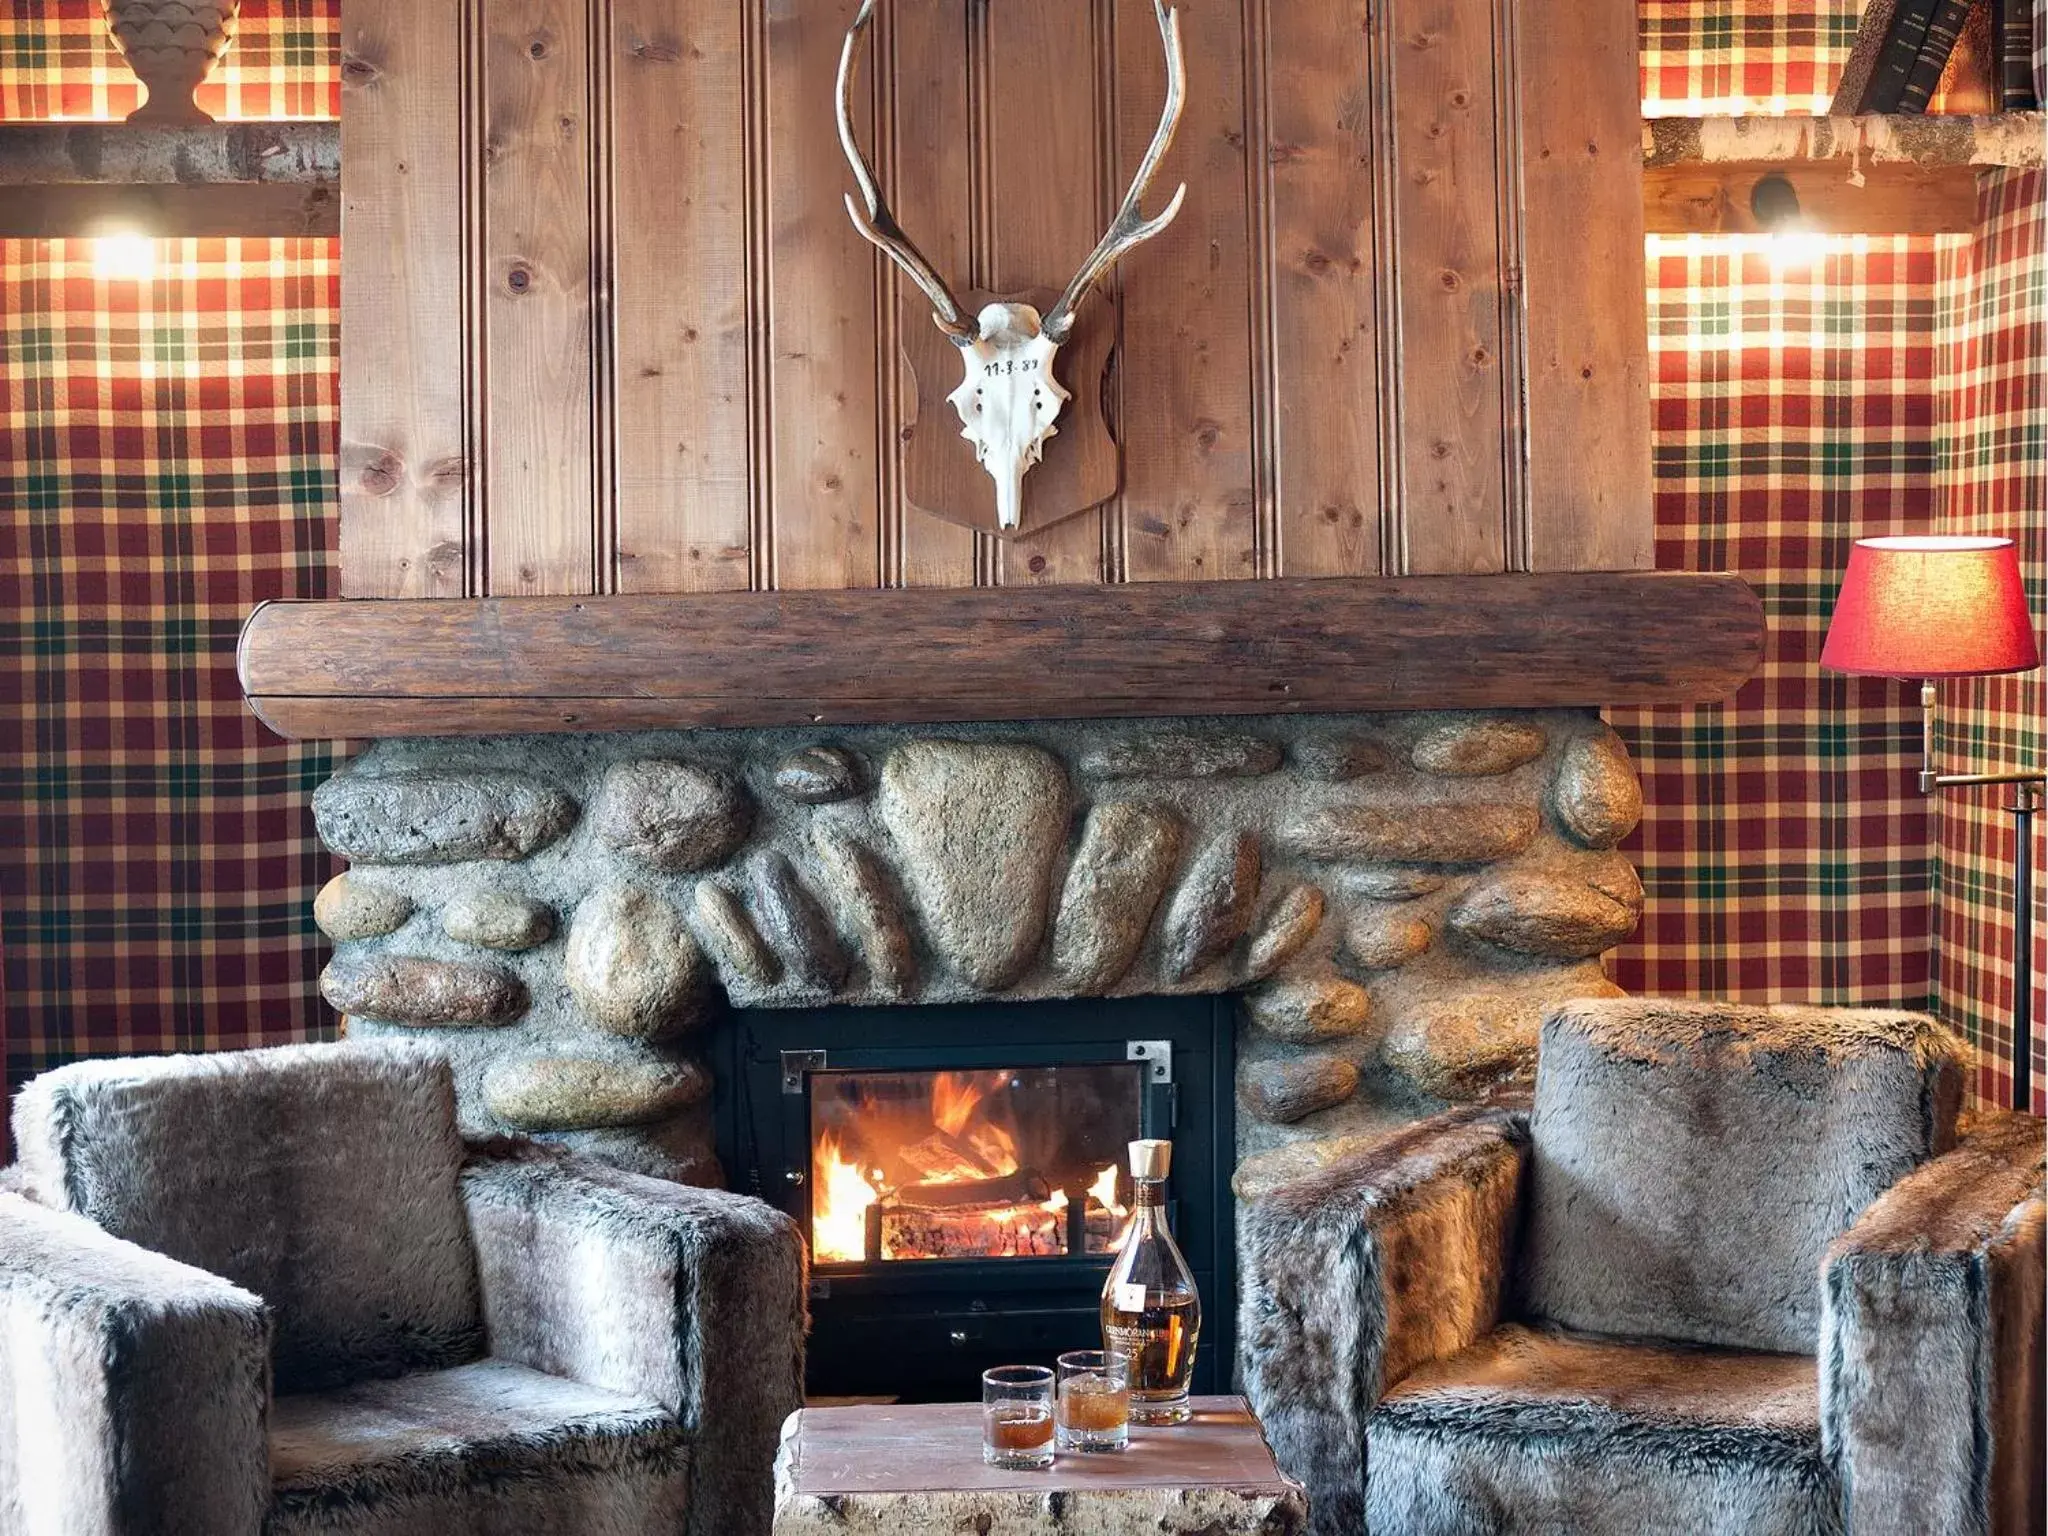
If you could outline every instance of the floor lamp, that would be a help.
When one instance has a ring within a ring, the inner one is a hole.
[[[2012,1070],[2013,1108],[2031,1108],[2032,962],[2032,822],[2047,775],[2040,773],[1942,773],[1934,762],[1935,679],[2023,672],[2041,664],[2015,547],[2011,539],[1961,536],[1898,536],[1858,540],[1853,549],[1821,655],[1822,666],[1846,673],[1921,680],[1922,766],[1917,780],[1923,794],[1959,786],[2011,784],[2017,846],[2014,877],[2015,984]]]

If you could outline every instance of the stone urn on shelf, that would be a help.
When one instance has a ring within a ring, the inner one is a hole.
[[[226,51],[233,36],[240,0],[101,0],[110,33],[147,93],[144,103],[128,117],[129,122],[168,125],[208,123],[213,119],[196,105],[194,93]]]

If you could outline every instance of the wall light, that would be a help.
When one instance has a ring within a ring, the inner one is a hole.
[[[103,281],[147,282],[155,276],[158,265],[156,240],[140,233],[123,232],[96,236],[91,240],[94,276]]]

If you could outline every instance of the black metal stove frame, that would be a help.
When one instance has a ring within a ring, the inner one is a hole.
[[[810,1076],[823,1071],[919,1072],[1130,1062],[1143,1074],[1142,1134],[1175,1140],[1170,1219],[1202,1294],[1204,1319],[1194,1390],[1226,1390],[1234,1351],[1234,1210],[1227,1179],[1234,1161],[1234,1006],[1231,998],[1145,998],[1059,1002],[736,1011],[713,1045],[719,1149],[731,1187],[764,1197],[810,1228]],[[1100,1347],[1098,1303],[1109,1255],[821,1264],[813,1265],[807,1387],[815,1395],[898,1395],[908,1400],[967,1400],[978,1396],[980,1370],[1002,1363],[1049,1362],[1061,1350]]]

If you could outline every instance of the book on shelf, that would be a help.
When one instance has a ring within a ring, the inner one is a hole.
[[[1860,21],[1854,45],[1830,106],[1830,115],[1848,115],[1895,110],[1916,60],[1938,0],[1870,0]]]
[[[1899,112],[1908,81],[1916,65],[1939,0],[1901,0],[1860,111],[1871,113]]]
[[[1972,8],[1972,0],[1939,0],[1929,22],[1917,57],[1908,75],[1896,110],[1906,113],[1924,113],[1943,78]]]
[[[1990,0],[1992,28],[2000,111],[2035,110],[2040,104],[2033,80],[2033,0]]]

